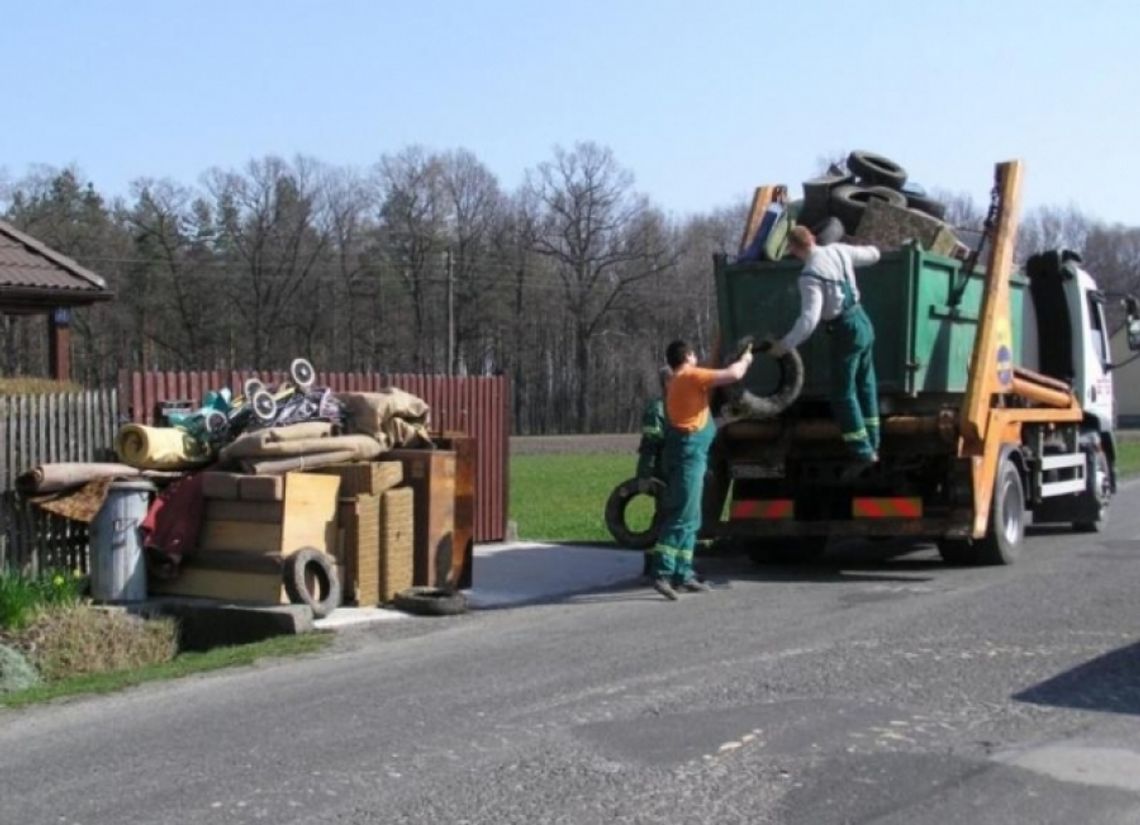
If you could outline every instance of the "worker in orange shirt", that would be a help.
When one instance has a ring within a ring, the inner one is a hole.
[[[654,552],[653,588],[670,600],[678,599],[677,588],[693,592],[707,591],[709,587],[695,577],[693,559],[697,534],[700,528],[703,487],[709,449],[716,433],[709,407],[709,394],[712,388],[733,383],[743,378],[753,359],[750,347],[729,367],[714,369],[698,367],[693,349],[682,339],[668,344],[666,359],[673,372],[666,391],[666,413],[665,460],[667,483],[663,505],[664,519]]]

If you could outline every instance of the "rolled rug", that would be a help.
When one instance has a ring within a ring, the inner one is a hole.
[[[119,463],[81,462],[64,462],[38,465],[22,474],[16,480],[17,489],[24,495],[31,495],[55,492],[81,486],[91,481],[106,478],[137,478],[141,473],[134,467]]]
[[[120,429],[115,442],[116,453],[123,462],[136,468],[150,470],[173,470],[194,468],[210,462],[211,457],[207,449],[184,430],[171,427],[159,428],[136,424],[127,424]]]

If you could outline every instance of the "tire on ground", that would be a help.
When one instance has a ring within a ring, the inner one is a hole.
[[[284,569],[284,583],[287,595],[292,603],[305,604],[311,608],[315,617],[322,618],[329,614],[341,604],[342,586],[338,578],[331,557],[310,546],[299,550],[287,558]]]
[[[419,586],[401,591],[394,596],[394,606],[404,612],[427,616],[439,616],[458,615],[467,612],[468,606],[464,595],[456,591],[440,588]]]
[[[905,184],[907,177],[906,170],[899,164],[879,154],[863,150],[857,150],[851,152],[847,160],[847,168],[863,182],[873,186],[878,185],[898,189]]]
[[[641,532],[630,529],[626,521],[626,511],[630,502],[639,495],[649,495],[658,503],[665,492],[665,485],[661,480],[654,478],[632,478],[616,486],[610,495],[605,506],[605,524],[618,545],[634,549],[649,549],[655,545],[660,532],[662,516],[660,508],[655,506],[654,517],[650,526]]]
[[[852,235],[856,233],[868,201],[874,199],[902,208],[906,208],[906,196],[896,190],[881,186],[871,187],[864,187],[852,185],[845,185],[834,188],[831,195],[830,207],[833,215],[841,221],[847,233]]]

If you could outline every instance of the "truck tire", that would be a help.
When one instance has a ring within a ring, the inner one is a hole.
[[[341,604],[342,589],[330,556],[314,548],[306,547],[289,556],[285,563],[284,572],[284,583],[287,595],[292,603],[308,605],[316,618],[325,618]]]
[[[990,510],[989,526],[986,535],[977,543],[978,553],[978,563],[985,565],[1006,565],[1014,563],[1019,556],[1023,544],[1027,514],[1023,484],[1019,469],[1007,455],[1002,458],[995,481],[995,487]]]
[[[854,235],[865,211],[867,202],[873,199],[882,201],[896,207],[905,208],[907,203],[906,196],[895,190],[884,186],[866,187],[851,185],[837,186],[832,192],[830,203],[831,213],[842,222],[847,234]]]
[[[1084,533],[1098,533],[1102,531],[1107,523],[1109,502],[1111,498],[1111,475],[1107,458],[1101,449],[1096,449],[1092,462],[1092,489],[1085,495],[1090,497],[1089,508],[1094,514],[1090,519],[1074,522],[1073,527],[1075,532]]]
[[[822,245],[826,245],[842,241],[846,233],[842,221],[835,217],[829,217],[812,227],[812,233],[815,237],[817,244]]]
[[[609,496],[605,509],[605,521],[608,529],[617,544],[628,548],[645,550],[653,547],[656,543],[661,528],[662,512],[658,505],[665,490],[665,485],[661,480],[654,478],[632,478],[618,485]],[[655,501],[655,513],[652,523],[647,529],[640,531],[631,530],[626,521],[626,510],[630,502],[639,495],[650,495]]]
[[[907,177],[906,170],[899,164],[881,155],[863,150],[852,151],[847,160],[847,168],[863,182],[872,186],[876,185],[899,189],[905,184]]]

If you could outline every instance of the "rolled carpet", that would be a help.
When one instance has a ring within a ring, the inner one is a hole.
[[[206,448],[184,430],[170,427],[161,428],[135,424],[127,424],[120,429],[115,442],[116,453],[123,462],[139,469],[160,470],[173,470],[194,468],[210,462],[211,458]]]
[[[136,478],[141,474],[137,468],[123,464],[111,463],[96,463],[65,462],[39,465],[19,476],[16,481],[17,488],[22,494],[31,495],[55,492],[81,486],[95,480],[106,478]]]

